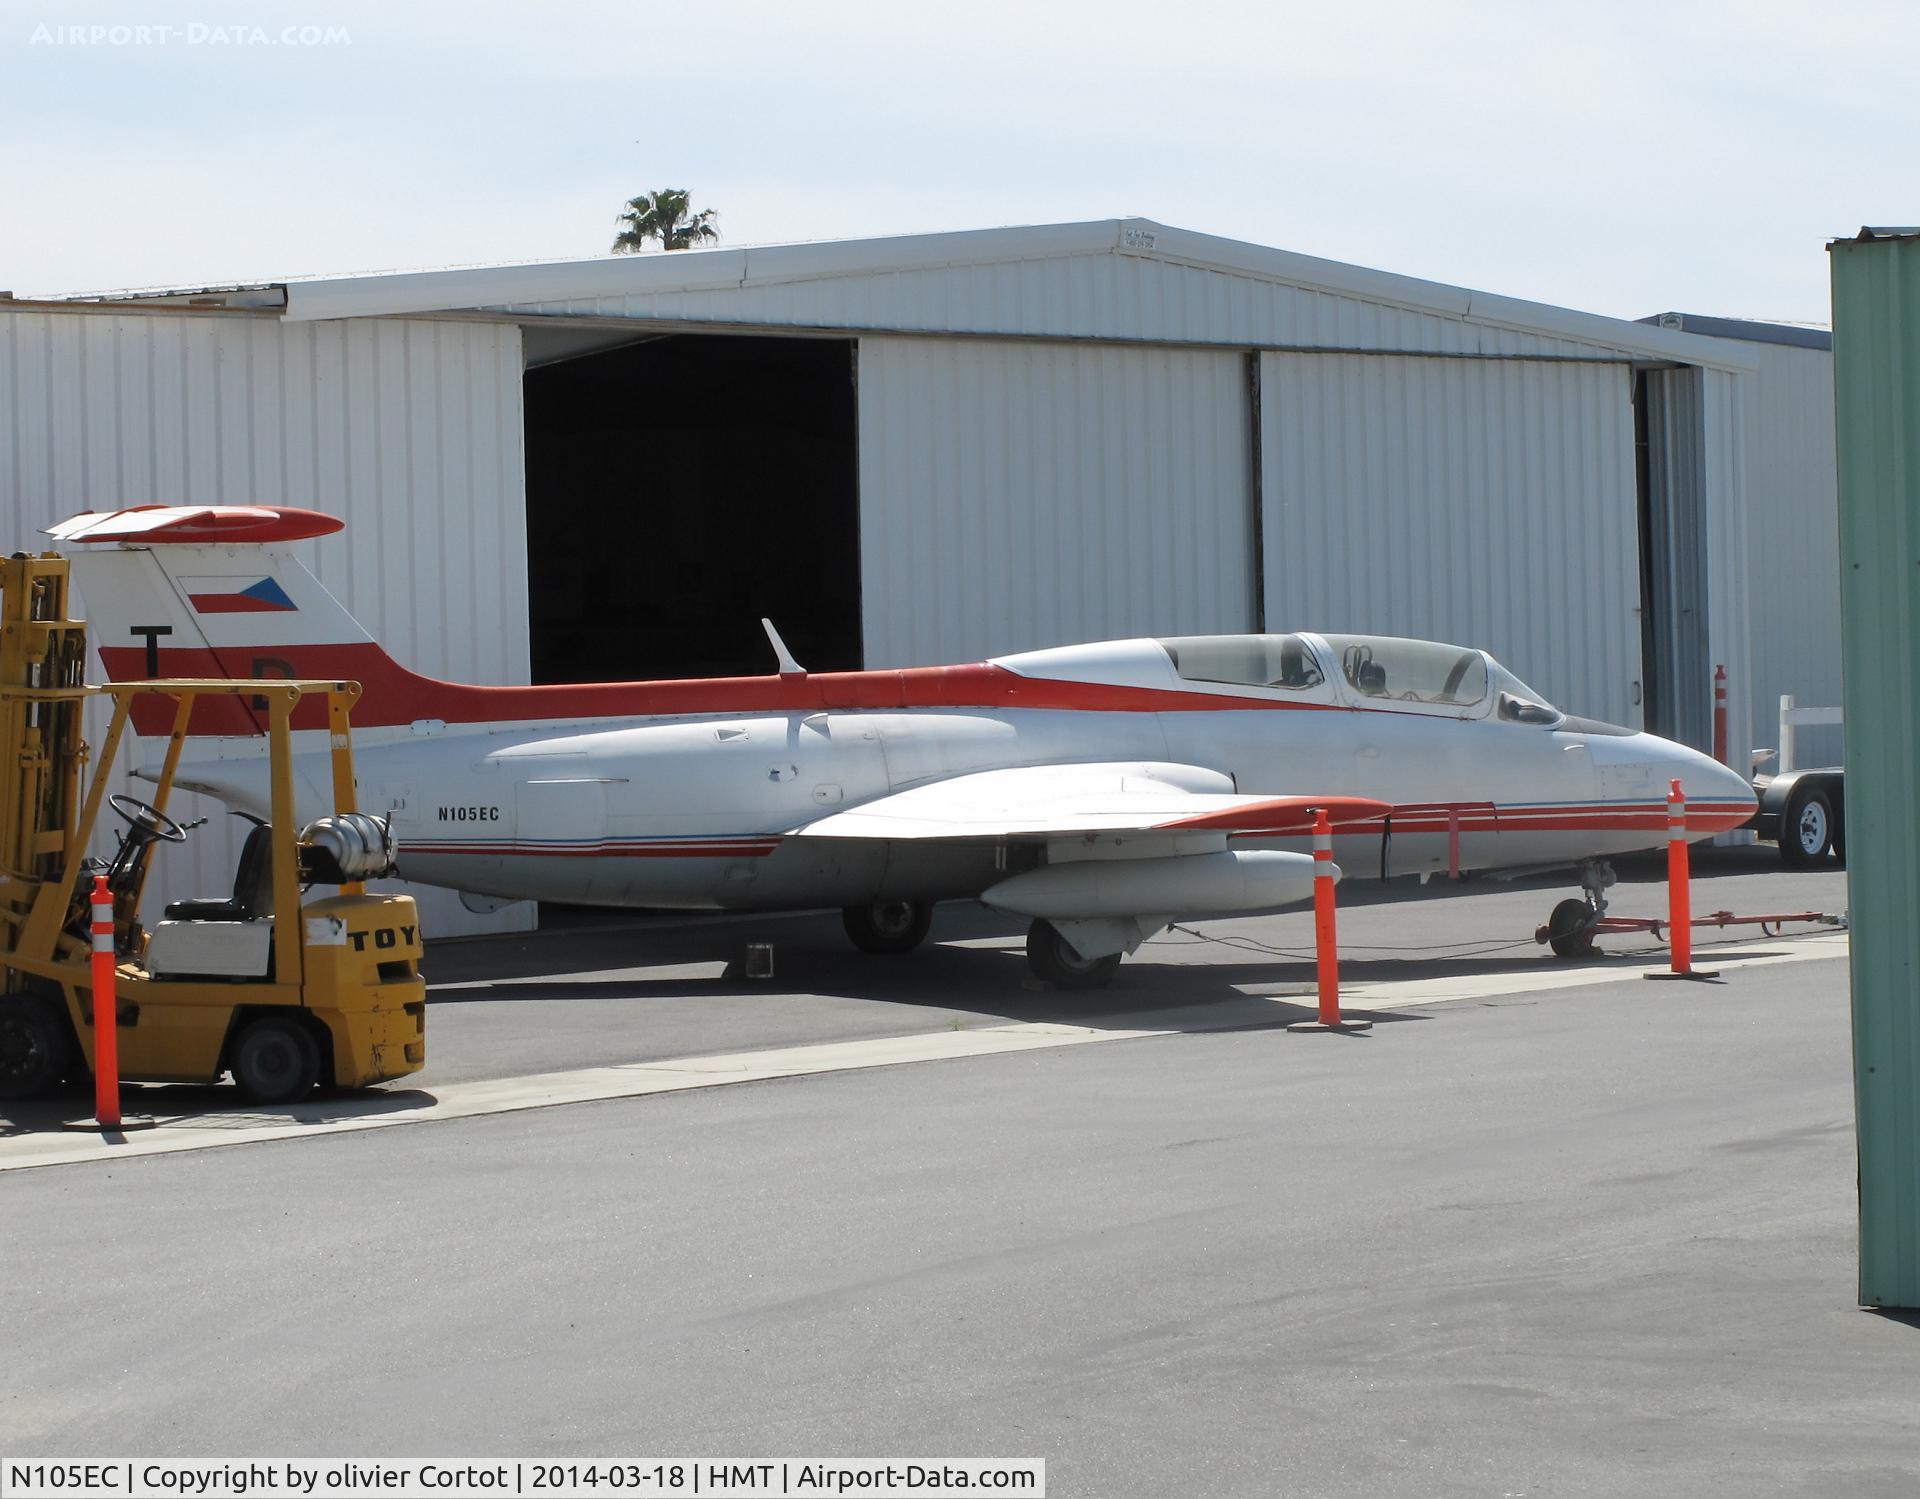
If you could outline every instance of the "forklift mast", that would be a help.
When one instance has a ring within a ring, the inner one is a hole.
[[[0,917],[18,932],[37,894],[53,891],[71,865],[87,749],[83,737],[83,714],[89,695],[85,682],[87,644],[85,622],[69,617],[69,562],[56,554],[21,554],[0,560],[0,883]]]

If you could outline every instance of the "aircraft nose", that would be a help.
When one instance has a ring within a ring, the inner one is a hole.
[[[1678,780],[1689,807],[1689,826],[1700,826],[1699,815],[1707,815],[1716,830],[1737,826],[1751,816],[1757,804],[1755,793],[1746,779],[1733,769],[1700,752],[1679,744],[1665,742],[1665,763],[1660,770],[1665,777]]]

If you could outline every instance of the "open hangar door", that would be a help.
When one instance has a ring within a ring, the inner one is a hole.
[[[854,345],[852,340],[647,332],[599,327],[527,327],[524,396],[531,674],[536,683],[767,674],[775,662],[759,620],[771,618],[801,664],[817,671],[861,666]]]
[[[1134,636],[1248,631],[1258,627],[1249,363],[1245,352],[1134,345],[868,335],[860,343],[860,488],[866,656],[873,667],[952,663],[1055,644]]]
[[[1685,366],[1648,369],[1636,380],[1636,420],[1641,442],[1639,521],[1643,580],[1643,640],[1648,676],[1647,729],[1708,752],[1714,748],[1713,701],[1714,666],[1725,666],[1736,707],[1729,717],[1728,763],[1740,769],[1748,764],[1753,713],[1743,464],[1742,395],[1732,375]],[[1765,722],[1771,705],[1764,705],[1758,719]]]
[[[1568,712],[1638,726],[1643,698],[1632,367],[1628,364],[1394,355],[1269,353],[1261,355],[1260,387],[1265,612],[1268,628],[1410,635],[1482,647]]]

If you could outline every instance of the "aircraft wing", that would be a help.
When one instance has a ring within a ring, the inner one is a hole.
[[[794,830],[796,836],[896,840],[1046,840],[1068,837],[1254,833],[1299,834],[1312,830],[1314,809],[1325,808],[1334,824],[1378,819],[1391,811],[1388,803],[1351,796],[1260,796],[1235,793],[1230,777],[1202,767],[1156,762],[1120,762],[1005,768],[958,775],[907,789],[818,819]]]

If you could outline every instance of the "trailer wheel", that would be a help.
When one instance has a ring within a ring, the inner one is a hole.
[[[1814,868],[1823,862],[1834,841],[1832,807],[1827,794],[1815,785],[1803,785],[1796,789],[1789,804],[1783,824],[1779,847],[1783,861],[1790,867],[1800,869]]]
[[[850,940],[864,952],[879,955],[893,955],[908,952],[919,946],[928,934],[932,915],[931,905],[923,902],[877,901],[865,906],[848,907],[843,910],[843,924]]]
[[[274,1105],[295,1101],[311,1093],[320,1078],[321,1062],[318,1046],[310,1030],[295,1017],[280,1015],[266,1015],[247,1023],[235,1039],[230,1056],[230,1070],[237,1087],[249,1102]]]
[[[65,1021],[41,996],[17,994],[0,997],[0,1100],[25,1100],[39,1097],[53,1090],[66,1078],[70,1065],[70,1039]]]
[[[1082,957],[1052,924],[1044,919],[1037,919],[1030,926],[1026,949],[1030,966],[1035,975],[1061,989],[1090,989],[1104,987],[1109,983],[1121,960],[1121,955],[1117,953],[1090,959]]]
[[[1564,958],[1577,958],[1595,955],[1597,951],[1593,938],[1594,909],[1586,900],[1570,898],[1557,904],[1550,915],[1548,926],[1550,947],[1557,956]]]

